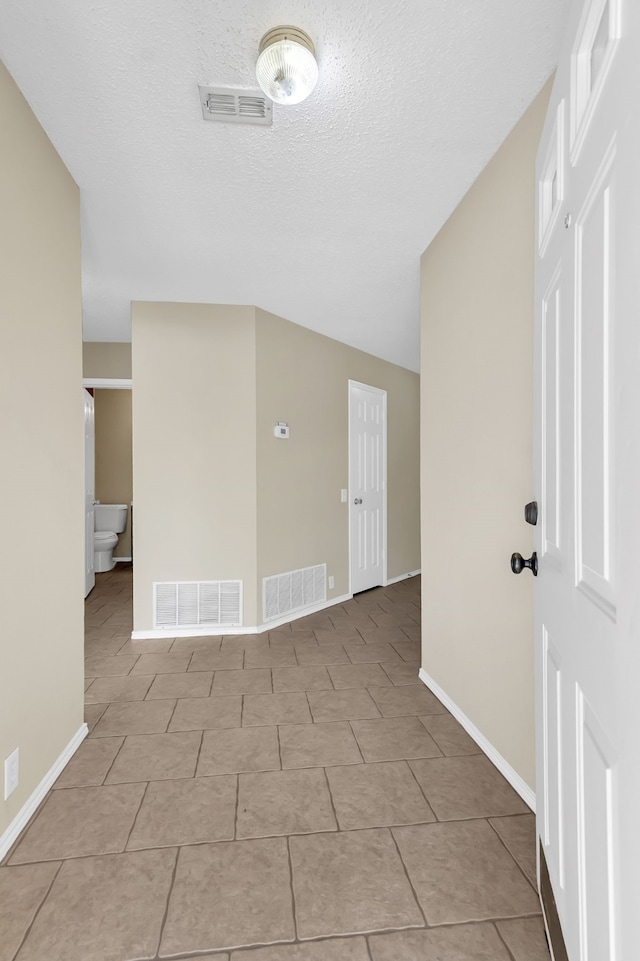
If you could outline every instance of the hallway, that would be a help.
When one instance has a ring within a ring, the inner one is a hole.
[[[548,961],[535,878],[534,818],[527,807],[438,700],[418,681],[420,578],[377,589],[263,635],[131,641],[132,567],[121,565],[99,576],[86,605],[86,717],[89,734],[0,868],[0,961],[130,961],[160,957],[226,961]]]

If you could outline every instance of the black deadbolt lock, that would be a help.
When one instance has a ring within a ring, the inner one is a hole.
[[[536,526],[538,518],[538,506],[537,501],[532,501],[525,505],[524,511],[525,521],[532,526]]]

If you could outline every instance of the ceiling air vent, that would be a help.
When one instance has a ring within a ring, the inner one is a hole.
[[[204,120],[241,124],[272,125],[272,103],[260,89],[247,89],[205,86],[199,85],[200,100]]]

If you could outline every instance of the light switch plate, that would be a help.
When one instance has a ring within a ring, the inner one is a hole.
[[[328,581],[328,585],[329,589],[334,589],[335,585],[334,577],[333,576],[329,576]]]
[[[341,500],[342,504],[347,502],[348,493],[347,489],[341,489]]]

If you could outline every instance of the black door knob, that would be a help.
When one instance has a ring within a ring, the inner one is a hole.
[[[520,553],[513,553],[511,557],[511,568],[514,574],[519,574],[526,568],[530,569],[535,577],[537,576],[538,570],[538,564],[537,553],[534,551],[529,559],[524,559]]]

